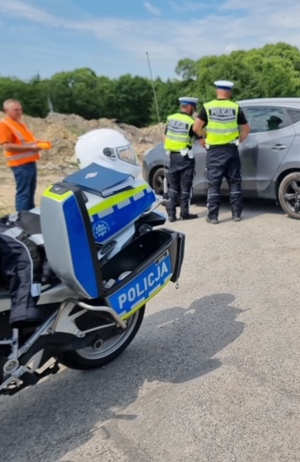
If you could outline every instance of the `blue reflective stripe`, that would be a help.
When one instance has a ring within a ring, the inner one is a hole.
[[[67,229],[74,273],[78,281],[91,298],[96,298],[99,296],[98,289],[98,284],[96,278],[92,255],[92,251],[86,230],[85,224],[76,199],[74,195],[72,195],[64,202],[63,207]]]
[[[138,194],[118,204],[113,206],[108,210],[107,209],[97,214],[92,215],[91,219],[92,223],[92,229],[95,240],[98,243],[104,243],[107,239],[111,238],[123,228],[133,222],[154,203],[156,199],[153,190],[149,189],[145,189]]]

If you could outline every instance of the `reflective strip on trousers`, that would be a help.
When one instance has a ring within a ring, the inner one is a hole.
[[[14,239],[18,239],[17,238],[22,232],[22,230],[18,227],[12,227],[14,228],[9,228],[9,229],[1,233],[1,234],[6,235]]]
[[[35,297],[40,296],[41,292],[41,284],[39,283],[33,283],[31,286],[31,293],[32,297]]]
[[[25,243],[17,239],[22,232],[19,227],[13,227],[1,233],[3,235],[7,236],[15,241],[20,245],[21,245],[26,252],[27,255],[30,262],[31,284],[31,288],[34,285],[33,280],[33,261],[29,250]]]

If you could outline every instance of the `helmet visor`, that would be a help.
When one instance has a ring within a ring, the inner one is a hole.
[[[116,148],[117,154],[120,160],[136,165],[140,164],[139,163],[137,155],[131,145],[127,145],[129,146],[125,146]]]

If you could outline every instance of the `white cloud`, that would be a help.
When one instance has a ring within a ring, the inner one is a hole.
[[[160,9],[155,6],[149,2],[145,1],[147,2],[144,2],[144,6],[148,12],[149,12],[154,15],[160,15]]]
[[[237,44],[229,43],[231,44],[226,45],[224,50],[226,54],[227,53],[232,53],[230,52],[234,51],[238,50],[238,48]]]
[[[206,55],[228,53],[236,49],[249,49],[262,46],[268,43],[283,41],[300,47],[300,30],[298,25],[300,18],[300,0],[285,0],[284,9],[281,0],[252,0],[251,4],[237,0],[213,1],[209,3],[210,7],[215,5],[214,10],[204,8],[199,16],[191,15],[190,19],[182,21],[163,17],[138,21],[113,18],[95,18],[91,20],[84,18],[76,21],[67,17],[57,17],[43,9],[30,6],[28,2],[17,0],[11,0],[5,3],[0,2],[0,12],[13,17],[19,18],[36,23],[52,28],[62,28],[80,36],[93,37],[105,48],[108,46],[116,52],[121,52],[124,59],[124,65],[131,66],[134,62],[137,68],[147,69],[145,53],[149,52],[153,70],[155,75],[160,75],[174,71],[179,59],[185,58],[198,59]],[[173,7],[194,9],[202,7],[200,2],[171,0]],[[145,7],[153,14],[158,15],[159,9],[148,2],[144,2]],[[124,72],[131,72],[127,67]]]
[[[20,0],[10,0],[6,3],[0,3],[0,11],[8,14],[13,17],[18,18],[26,19],[34,22],[51,26],[60,26],[61,21],[57,18],[43,10],[30,5]]]
[[[169,7],[174,11],[181,13],[193,12],[202,11],[204,12],[210,9],[210,10],[214,8],[214,5],[213,0],[208,1],[204,2],[198,2],[182,0],[169,0],[168,3]],[[214,0],[216,1],[220,4],[221,4],[220,0]],[[215,8],[218,9],[217,5]]]
[[[168,4],[171,10],[175,11],[176,12],[182,13],[182,12],[186,11],[184,6],[177,3],[178,2],[173,1],[169,1]]]

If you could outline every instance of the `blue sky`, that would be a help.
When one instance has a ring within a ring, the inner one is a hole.
[[[71,70],[81,67],[88,67],[94,70],[97,74],[115,78],[128,73],[149,78],[149,71],[146,52],[149,56],[153,77],[160,76],[163,80],[175,77],[175,68],[179,60],[183,58],[198,59],[204,55],[229,53],[237,49],[248,49],[280,41],[284,41],[300,47],[300,0],[292,0],[202,0],[62,0],[0,0],[0,25],[1,31],[0,50],[0,76],[15,76],[26,80],[39,73],[42,78],[50,77],[57,72]]]

